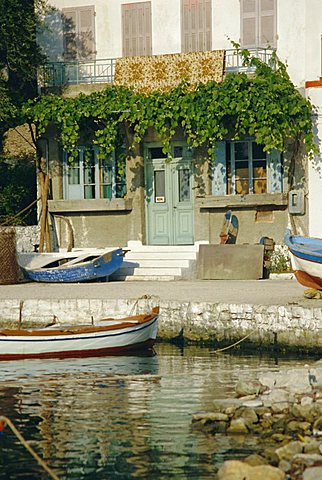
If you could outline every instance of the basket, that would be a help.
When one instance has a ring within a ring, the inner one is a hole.
[[[17,262],[16,251],[16,236],[15,229],[11,227],[9,228],[3,227],[5,228],[0,228],[0,284],[4,285],[7,284],[14,284],[18,283],[19,279],[19,267]]]

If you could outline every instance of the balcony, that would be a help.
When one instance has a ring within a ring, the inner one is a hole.
[[[109,83],[110,84],[114,82],[115,67],[117,59],[113,58],[111,59],[104,59],[84,61],[54,62],[49,62],[40,73],[39,78],[39,82],[42,88],[51,87],[58,87],[72,85]],[[255,68],[244,64],[242,55],[235,49],[225,50],[225,56],[224,73],[237,73],[241,72],[250,73],[254,72]],[[248,49],[252,57],[258,58],[267,64],[271,62],[274,50],[263,48]]]

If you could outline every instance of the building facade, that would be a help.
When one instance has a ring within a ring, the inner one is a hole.
[[[181,131],[176,132],[171,142],[171,162],[168,162],[156,133],[151,128],[135,151],[128,152],[122,142],[111,156],[103,160],[99,158],[97,148],[80,140],[76,157],[70,158],[55,139],[55,130],[48,130],[44,138],[52,182],[52,198],[49,205],[58,244],[65,247],[72,231],[76,246],[127,245],[130,240],[149,245],[188,245],[200,242],[218,243],[225,212],[230,209],[239,220],[238,243],[258,243],[262,236],[269,236],[281,245],[285,229],[290,222],[297,231],[309,235],[322,236],[321,160],[318,155],[312,163],[299,153],[296,165],[295,178],[290,188],[290,154],[287,149],[282,155],[275,151],[268,153],[250,137],[236,141],[229,138],[216,144],[216,163],[209,162],[203,149],[190,149]],[[49,29],[40,37],[50,59],[43,84],[47,89],[65,85],[64,95],[69,96],[96,91],[115,81],[115,68],[120,58],[166,58],[198,52],[224,51],[223,73],[243,71],[243,66],[231,43],[236,42],[264,60],[276,49],[278,57],[285,62],[291,79],[303,96],[309,96],[315,106],[316,140],[318,144],[322,135],[319,110],[322,105],[321,60],[322,4],[317,0],[152,0],[146,1],[126,0],[52,0],[52,4],[56,9],[47,19]]]

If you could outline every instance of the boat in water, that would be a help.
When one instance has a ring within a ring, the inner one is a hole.
[[[148,313],[120,318],[108,318],[100,320],[98,324],[90,325],[63,326],[55,324],[41,329],[0,329],[0,360],[12,360],[36,358],[64,358],[122,354],[127,354],[132,351],[145,351],[152,348],[156,340],[159,314],[159,307],[155,307]]]
[[[322,290],[322,239],[317,238],[294,235],[288,229],[285,234],[285,243],[288,247],[290,253],[292,269],[299,283],[312,289]]]
[[[37,282],[58,283],[70,283],[91,281],[101,279],[105,279],[115,272],[122,265],[123,261],[124,251],[120,248],[108,248],[103,250],[76,250],[69,252],[37,253],[19,254],[18,259],[19,265],[27,279]]]

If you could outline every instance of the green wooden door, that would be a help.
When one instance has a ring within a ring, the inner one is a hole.
[[[184,146],[174,146],[172,150],[173,157],[171,161],[163,154],[161,146],[146,146],[145,164],[146,194],[146,214],[147,244],[158,245],[181,245],[194,243],[193,207],[192,186],[192,164],[191,155]]]

